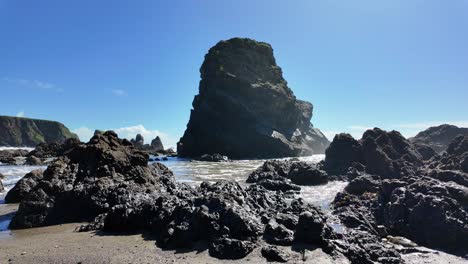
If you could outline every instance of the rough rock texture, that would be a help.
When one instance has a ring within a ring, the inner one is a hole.
[[[18,211],[11,223],[11,228],[21,228],[48,225],[72,221],[82,221],[91,220],[98,214],[107,210],[112,205],[117,203],[123,194],[138,190],[144,193],[149,185],[154,186],[155,177],[163,177],[168,169],[155,166],[147,167],[147,155],[134,150],[130,142],[126,140],[121,140],[112,132],[107,132],[102,135],[94,136],[89,143],[77,146],[64,156],[55,161],[44,171],[43,176],[22,200]]]
[[[406,175],[413,175],[418,166],[423,165],[422,156],[413,145],[404,138],[399,132],[395,131],[387,132],[378,128],[374,128],[365,132],[361,140],[357,141],[352,138],[349,134],[343,134],[337,135],[327,150],[326,157],[324,163],[324,169],[331,174],[348,174],[355,170],[359,171],[364,170],[370,174],[375,174],[385,178],[397,178]]]
[[[428,167],[443,170],[450,170],[461,171],[468,174],[468,136],[458,136],[450,143],[445,153],[441,156],[432,160],[430,166]]]
[[[9,191],[5,197],[5,203],[20,203],[35,187],[38,183],[43,177],[43,170],[34,170],[27,174],[21,179],[17,182],[15,186]]]
[[[164,147],[162,142],[159,136],[156,137],[156,138],[151,141],[151,148],[155,151],[164,151]]]
[[[0,162],[2,163],[11,164],[15,164],[16,162],[16,158],[26,156],[28,153],[28,151],[23,149],[8,149],[4,150],[0,150]]]
[[[374,242],[381,246],[377,241],[388,234],[387,241],[394,244],[395,240],[392,236],[403,236],[421,245],[445,250],[459,254],[466,254],[468,239],[468,174],[463,171],[463,162],[468,153],[468,137],[461,136],[454,139],[443,156],[436,156],[425,162],[423,157],[411,143],[395,132],[387,132],[377,129],[366,131],[361,141],[354,141],[347,137],[336,137],[337,142],[332,142],[331,147],[341,146],[329,151],[334,155],[327,156],[324,167],[328,169],[330,164],[343,165],[339,170],[328,170],[347,173],[351,181],[342,193],[337,194],[333,203],[334,213],[345,227],[351,230],[348,237]],[[360,169],[355,169],[358,160],[354,151],[362,145],[362,164]],[[378,260],[372,254],[368,256],[374,261]],[[346,152],[350,156],[342,156]]]
[[[74,138],[71,138],[66,140],[62,143],[42,143],[37,145],[36,148],[27,154],[27,157],[37,157],[42,159],[62,156],[72,149],[82,143],[78,139]]]
[[[315,154],[324,152],[329,143],[326,137],[317,129],[312,126],[310,122],[312,115],[313,106],[308,102],[297,100],[282,74],[281,68],[276,64],[272,48],[269,44],[248,39],[235,38],[220,42],[210,49],[200,69],[201,77],[199,88],[199,94],[195,96],[189,122],[186,130],[178,145],[178,154],[184,156],[196,157],[206,154],[218,153],[234,158],[264,158],[294,156]]]
[[[300,189],[299,185],[315,185],[326,184],[329,179],[327,173],[319,168],[314,164],[309,164],[305,162],[286,160],[269,160],[249,175],[246,181],[248,183],[255,183],[260,185],[269,190],[282,191],[299,191]]]
[[[10,146],[15,147],[26,146],[33,147],[40,143],[50,143],[54,142],[61,143],[68,138],[78,138],[76,134],[71,133],[63,124],[55,121],[42,120],[18,117],[0,116],[0,146]]]
[[[415,137],[408,139],[413,143],[417,143],[426,145],[432,148],[440,154],[445,151],[454,138],[460,135],[464,135],[468,136],[468,128],[461,128],[451,125],[446,124],[435,127],[431,127],[419,133]]]
[[[372,260],[378,260],[384,263],[400,263],[398,253],[377,244],[375,240],[363,240],[369,238],[350,236],[346,233],[338,232],[331,226],[330,219],[320,209],[305,202],[301,199],[284,196],[284,192],[267,190],[259,184],[253,184],[245,188],[233,181],[223,181],[215,183],[203,182],[199,187],[191,187],[185,184],[175,182],[173,174],[162,164],[147,165],[147,156],[143,152],[137,151],[129,141],[118,139],[115,133],[110,131],[94,136],[87,144],[80,144],[50,165],[43,173],[39,171],[33,172],[17,183],[10,196],[21,201],[18,212],[11,221],[10,228],[24,228],[76,221],[90,221],[90,223],[82,226],[79,231],[99,230],[115,232],[145,231],[155,238],[158,246],[169,249],[192,248],[198,240],[208,243],[210,255],[221,259],[239,259],[245,257],[257,247],[262,247],[264,256],[270,260],[287,261],[288,257],[276,248],[264,246],[266,244],[293,246],[294,243],[304,243],[312,247],[319,247],[332,256],[347,256],[354,263],[368,263]],[[391,256],[395,261],[387,261]]]

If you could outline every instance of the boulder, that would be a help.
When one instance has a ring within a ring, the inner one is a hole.
[[[4,150],[0,150],[0,163],[11,164],[16,164],[17,162],[17,158],[21,157],[25,157],[28,153],[28,151],[23,149],[8,149]]]
[[[27,165],[38,166],[43,164],[42,160],[39,158],[35,156],[29,156],[26,158],[25,165]]]
[[[222,238],[217,240],[210,244],[209,253],[212,256],[221,259],[232,259],[234,260],[243,258],[253,251],[255,246],[252,242],[226,238]]]
[[[34,170],[27,174],[15,184],[15,186],[9,191],[5,197],[5,203],[20,203],[35,187],[38,183],[43,177],[43,170]]]
[[[300,190],[297,185],[315,185],[326,184],[328,181],[328,177],[327,173],[321,170],[314,164],[310,164],[305,162],[289,160],[269,160],[249,175],[246,182],[249,183],[256,183],[261,185],[270,190]]]
[[[268,261],[273,262],[278,262],[285,263],[289,261],[289,255],[277,247],[275,246],[264,246],[261,251],[262,256]]]
[[[328,182],[328,177],[327,173],[319,169],[314,165],[303,162],[296,162],[292,164],[291,169],[288,176],[294,184],[301,185],[309,185],[307,186],[325,184]]]
[[[186,130],[177,147],[178,154],[182,156],[198,157],[206,153],[219,153],[236,159],[245,158],[264,158],[296,156],[324,153],[329,142],[320,130],[313,127],[310,121],[313,110],[312,104],[297,99],[283,78],[281,68],[276,64],[272,48],[269,44],[249,39],[235,38],[220,42],[210,49],[200,69],[201,77],[199,88],[199,94],[195,96],[189,122]]]
[[[201,156],[198,160],[200,161],[217,162],[225,162],[229,161],[228,157],[226,156],[221,155],[218,153],[210,155],[211,154],[205,154]]]
[[[417,144],[421,144],[426,145],[430,147],[440,154],[447,150],[448,145],[458,136],[463,135],[468,136],[468,128],[461,128],[451,125],[445,124],[438,126],[429,128],[419,133],[414,137],[409,139],[411,143]]]

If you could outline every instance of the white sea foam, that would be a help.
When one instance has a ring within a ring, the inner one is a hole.
[[[0,146],[0,151],[5,150],[13,150],[22,149],[24,150],[31,151],[35,149],[31,147],[12,147]]]

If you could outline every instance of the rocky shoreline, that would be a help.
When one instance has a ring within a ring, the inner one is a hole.
[[[461,136],[454,139],[444,155],[425,161],[415,147],[398,133],[374,129],[366,132],[360,141],[345,134],[337,135],[331,144],[322,163],[312,165],[297,160],[267,161],[248,177],[249,186],[243,187],[233,181],[205,182],[195,188],[176,182],[173,173],[164,165],[157,163],[148,166],[148,155],[136,149],[130,141],[119,139],[116,134],[110,131],[95,136],[86,144],[78,144],[56,160],[44,171],[34,171],[19,181],[6,198],[6,202],[20,202],[19,208],[10,225],[13,229],[45,226],[75,222],[89,222],[76,229],[82,232],[97,231],[125,233],[134,232],[149,234],[160,248],[175,250],[194,248],[198,243],[206,243],[209,256],[220,259],[243,259],[255,251],[268,260],[284,262],[298,257],[289,250],[302,246],[302,251],[309,247],[318,248],[332,259],[348,261],[352,263],[404,263],[404,254],[425,252],[419,245],[463,256],[468,235],[467,221],[467,174],[465,160],[468,155],[468,138]],[[307,203],[296,195],[302,186],[310,186],[343,179],[349,180],[348,187],[336,196],[330,214]]]

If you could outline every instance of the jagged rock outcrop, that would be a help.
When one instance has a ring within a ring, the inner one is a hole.
[[[69,138],[78,138],[76,134],[71,133],[69,129],[59,122],[53,121],[16,117],[4,116],[0,116],[0,146],[10,146],[14,147],[25,146],[33,147],[41,143],[61,143]]]
[[[445,151],[454,138],[460,135],[464,135],[468,136],[468,128],[462,128],[452,125],[445,124],[438,126],[429,128],[419,133],[414,137],[409,139],[413,144],[418,143],[416,144],[421,144],[426,145],[430,147],[440,154]]]
[[[413,175],[416,169],[423,164],[423,157],[412,144],[403,137],[399,132],[395,131],[387,132],[378,128],[365,131],[361,140],[357,141],[348,134],[340,134],[336,136],[326,152],[326,157],[324,163],[324,169],[331,174],[349,174],[355,171],[365,171],[370,174],[375,174],[385,178],[398,178],[407,175]]]
[[[466,254],[466,245],[468,241],[468,174],[463,171],[463,162],[468,153],[468,137],[459,136],[452,141],[444,155],[435,157],[425,161],[415,146],[395,131],[388,132],[378,129],[365,131],[363,138],[357,141],[346,135],[338,135],[330,146],[323,166],[330,173],[345,173],[352,180],[342,193],[337,194],[333,203],[334,213],[349,230],[349,237],[377,240],[387,235],[396,236],[403,236],[423,246],[441,249],[459,254]],[[394,241],[393,237],[388,236],[387,241]],[[338,170],[332,166],[339,166]]]
[[[155,151],[164,151],[164,147],[162,142],[159,136],[156,137],[156,138],[151,141],[151,148]]]
[[[178,155],[196,157],[206,154],[218,153],[234,158],[264,158],[309,155],[324,152],[329,142],[319,129],[313,127],[310,121],[314,107],[308,102],[297,100],[282,74],[281,68],[276,64],[272,48],[269,44],[248,39],[235,38],[220,42],[210,49],[200,69],[201,77],[199,88],[199,94],[195,96],[189,122],[186,130],[178,145]]]
[[[50,144],[44,143],[38,144],[35,149],[30,152],[25,156],[30,157],[35,157],[43,159],[48,158],[63,156],[64,155],[69,151],[80,144],[81,144],[80,140],[79,140],[75,138],[70,138],[61,143],[48,143]]]

